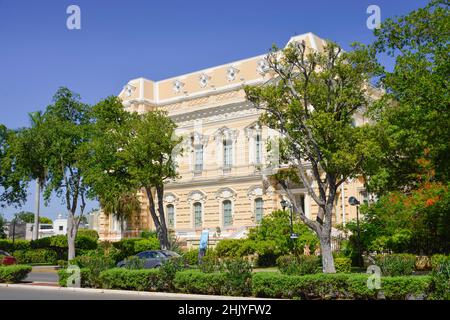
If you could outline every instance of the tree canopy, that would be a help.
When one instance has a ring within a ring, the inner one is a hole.
[[[409,190],[420,184],[421,167],[418,162],[422,159],[429,159],[435,171],[435,181],[447,182],[450,176],[450,152],[449,148],[450,134],[450,107],[449,85],[450,63],[449,55],[450,51],[450,20],[447,0],[434,0],[424,7],[403,16],[386,19],[375,32],[376,39],[372,46],[380,56],[386,54],[396,59],[393,71],[384,70],[380,81],[387,92],[382,101],[374,106],[372,114],[377,124],[376,134],[380,152],[373,162],[366,162],[366,173],[369,178],[369,186],[372,191],[379,193],[385,193],[391,190]]]
[[[262,86],[246,87],[246,95],[255,107],[263,111],[260,122],[281,133],[279,141],[281,163],[289,169],[280,171],[276,176],[280,185],[286,193],[302,221],[316,233],[320,240],[324,272],[335,272],[330,242],[333,210],[337,188],[347,179],[362,174],[362,162],[377,152],[377,146],[372,140],[371,127],[367,124],[356,126],[351,124],[357,114],[363,114],[372,104],[374,91],[369,82],[378,74],[380,68],[375,59],[374,51],[361,45],[355,46],[353,51],[345,52],[333,42],[328,42],[323,51],[318,51],[307,48],[304,42],[293,42],[281,51],[276,48],[267,56],[269,68],[275,76],[271,81]],[[318,207],[318,213],[315,221],[307,217],[289,189],[289,181],[302,184]]]

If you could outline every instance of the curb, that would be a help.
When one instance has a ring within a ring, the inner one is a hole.
[[[240,297],[228,296],[210,295],[188,294],[157,292],[136,291],[124,290],[101,289],[87,288],[75,288],[57,287],[51,286],[16,284],[8,284],[0,283],[0,288],[5,287],[28,289],[35,290],[33,289],[44,290],[57,290],[69,292],[79,292],[94,293],[115,294],[144,296],[148,296],[166,298],[183,298],[187,300],[191,299],[220,300],[277,300],[275,299],[260,298],[250,297]]]

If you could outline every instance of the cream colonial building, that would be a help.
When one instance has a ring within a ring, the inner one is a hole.
[[[268,70],[264,54],[159,81],[140,78],[129,81],[119,94],[126,110],[142,113],[158,110],[165,110],[178,126],[177,134],[186,138],[184,145],[185,152],[177,161],[181,178],[165,185],[166,220],[179,238],[186,241],[188,246],[197,243],[202,229],[210,229],[210,239],[231,238],[239,238],[245,235],[247,229],[258,224],[262,217],[279,208],[283,193],[270,185],[263,184],[264,177],[267,172],[266,164],[273,155],[267,153],[265,143],[278,133],[266,127],[260,127],[258,123],[259,113],[245,98],[243,86],[261,84],[271,79],[274,75]],[[119,226],[112,216],[108,217],[102,214],[95,216],[97,229],[102,239],[117,240],[122,236],[135,236],[142,230],[153,230],[153,223],[148,210],[148,202],[144,194],[140,194],[142,206],[140,214],[132,221],[128,222],[127,232],[121,233]],[[336,205],[334,223],[340,224],[355,218],[355,208],[348,205],[348,197],[355,196],[363,200],[364,190],[360,180],[343,183]],[[314,217],[318,208],[302,186],[296,186],[294,190],[298,201],[303,206],[307,216]],[[326,42],[312,33],[292,37],[289,41],[305,41],[307,46],[313,50],[321,50]],[[357,116],[354,122],[358,125],[366,121],[362,116]]]

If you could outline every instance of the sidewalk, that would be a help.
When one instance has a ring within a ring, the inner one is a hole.
[[[210,295],[188,294],[175,293],[155,292],[120,290],[101,289],[83,288],[68,288],[56,286],[50,283],[41,283],[19,284],[7,284],[1,283],[0,288],[13,288],[35,290],[49,290],[55,292],[74,292],[96,294],[100,295],[104,294],[111,295],[127,295],[130,299],[133,296],[140,297],[144,296],[151,297],[155,299],[175,299],[196,300],[200,299],[209,300],[274,300],[270,299],[249,297],[238,297],[226,296]]]

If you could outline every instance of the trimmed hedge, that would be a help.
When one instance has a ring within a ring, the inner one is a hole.
[[[0,239],[0,250],[7,251],[5,252],[11,253],[15,250],[26,250],[30,249],[30,241],[18,239],[14,241],[14,247],[12,240],[8,239]]]
[[[79,229],[77,233],[77,236],[82,236],[90,238],[94,240],[94,241],[98,241],[99,237],[99,235],[97,231],[96,230],[88,229]]]
[[[63,235],[53,236],[49,237],[41,238],[37,240],[32,240],[30,243],[31,248],[35,249],[39,249],[44,248],[44,249],[51,248],[59,250],[66,250],[68,247],[67,236]],[[75,246],[77,249],[92,250],[97,249],[97,240],[96,240],[89,236],[81,235],[77,235],[75,242]]]
[[[281,256],[277,259],[277,265],[281,273],[289,275],[300,275],[313,274],[321,272],[321,261],[320,257],[316,256],[309,256],[303,255],[299,256],[289,255]]]
[[[177,272],[175,276],[174,283],[175,290],[182,293],[200,294],[217,295],[222,295],[226,294],[226,290],[227,276],[225,273],[213,272],[215,273],[204,273],[198,270],[187,270],[185,271]]]
[[[389,254],[387,255],[378,255],[375,257],[376,263],[381,269],[383,276],[400,276],[409,275],[413,274],[415,267],[416,257],[411,254]]]
[[[151,269],[133,270],[121,268],[115,268],[104,271],[100,273],[100,280],[104,289],[122,289],[126,290],[149,291],[156,291],[160,290],[162,285],[160,271],[157,269]]]
[[[56,264],[58,259],[58,255],[56,251],[49,249],[35,249],[33,250],[18,250],[14,252],[14,256],[17,260],[19,264]]]
[[[336,257],[335,259],[334,257],[334,261],[336,272],[337,273],[350,273],[351,271],[351,266],[352,262],[351,258],[345,257]]]
[[[430,277],[426,276],[381,277],[381,289],[369,289],[367,285],[368,275],[360,274],[320,274],[300,276],[291,276],[270,272],[261,272],[253,275],[252,288],[253,295],[258,297],[279,298],[322,299],[377,299],[381,293],[387,299],[401,300],[421,296],[426,299],[431,281]]]
[[[190,249],[184,252],[183,252],[182,256],[183,256],[187,264],[191,266],[198,265],[198,260],[199,250],[194,248],[195,249]]]
[[[21,281],[27,277],[28,273],[32,270],[31,266],[25,265],[12,265],[8,266],[0,266],[0,283],[16,283]]]
[[[274,272],[259,272],[253,274],[248,284],[249,291],[241,294],[245,296],[253,295],[257,297],[278,298],[322,299],[326,300],[337,299],[383,299],[396,300],[433,298],[433,278],[428,276],[381,277],[381,289],[369,289],[367,284],[370,275],[362,274],[316,274],[300,276],[285,275]],[[167,291],[167,287],[172,287],[174,292],[197,294],[220,295],[230,295],[240,291],[240,286],[234,287],[229,272],[220,272],[204,273],[199,270],[188,270],[176,272],[174,279],[166,279],[158,269],[131,270],[122,268],[115,268],[102,271],[99,277],[102,288],[144,291]],[[81,287],[91,287],[90,279],[91,275],[89,269],[81,269]],[[69,275],[64,269],[58,271],[60,285],[65,286]]]
[[[83,288],[89,288],[94,286],[89,282],[91,272],[89,269],[85,268],[81,268],[80,271],[80,278],[81,276],[80,282],[80,286]],[[73,274],[68,272],[67,273],[67,269],[59,269],[57,273],[59,278],[58,282],[61,287],[67,287],[67,282],[68,278]]]
[[[128,257],[136,254],[142,251],[151,250],[156,250],[160,249],[159,239],[153,238],[145,239],[141,238],[126,238],[112,244],[114,248],[118,249],[121,253],[117,256],[119,261]]]

